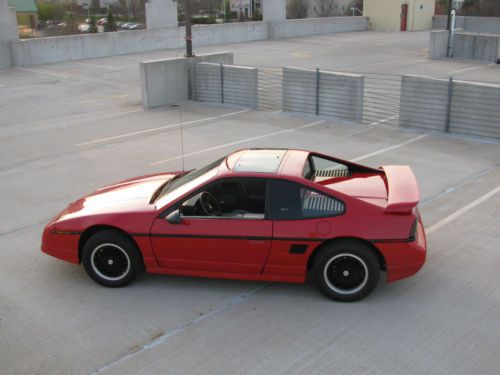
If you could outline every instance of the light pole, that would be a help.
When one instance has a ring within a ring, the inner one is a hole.
[[[186,57],[193,57],[192,44],[192,40],[191,19],[191,5],[190,0],[185,0],[185,29],[186,33],[185,37],[186,43]]]

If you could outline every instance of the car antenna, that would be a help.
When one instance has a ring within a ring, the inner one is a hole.
[[[172,104],[171,107],[176,108],[178,108],[179,112],[179,119],[181,138],[181,147],[182,165],[182,171],[185,172],[185,166],[184,147],[183,134],[183,130],[182,113],[181,104],[175,103],[177,104]]]

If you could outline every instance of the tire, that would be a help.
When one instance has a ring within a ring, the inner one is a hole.
[[[373,250],[370,246],[360,241],[352,240],[342,240],[326,246],[322,249],[315,260],[314,267],[314,277],[319,288],[325,295],[334,300],[344,302],[352,302],[360,300],[369,295],[375,288],[378,282],[380,270],[380,265],[376,256]]]
[[[90,238],[84,245],[82,253],[82,262],[87,273],[95,282],[107,287],[122,287],[127,285],[133,281],[137,274],[142,264],[142,259],[135,243],[124,234],[117,231],[110,230],[106,230],[97,233]]]

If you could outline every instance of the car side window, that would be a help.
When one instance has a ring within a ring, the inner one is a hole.
[[[293,220],[323,217],[340,215],[344,212],[345,206],[343,202],[339,200],[303,186],[289,181],[281,180],[270,180],[270,186],[269,209],[269,218],[275,220]]]
[[[221,180],[206,186],[180,204],[180,211],[183,216],[198,217],[218,217],[230,219],[265,219],[265,206],[266,198],[267,180],[259,178],[247,178],[239,179],[231,178]]]

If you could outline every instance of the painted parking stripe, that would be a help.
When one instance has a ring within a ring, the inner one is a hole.
[[[248,138],[237,141],[232,142],[211,147],[193,152],[185,154],[184,157],[188,157],[220,149],[245,143],[278,135],[293,132],[297,130],[311,127],[316,126],[325,122],[325,120],[321,120],[315,122],[303,125],[295,128],[278,131]],[[183,155],[173,157],[153,162],[148,165],[153,166],[162,164],[181,159],[183,158]]]
[[[169,125],[142,130],[109,137],[102,138],[86,142],[81,143],[74,145],[77,147],[92,145],[129,137],[139,135],[146,134],[180,126],[181,123],[177,123]],[[208,121],[216,119],[228,117],[250,111],[247,109],[216,116],[214,116],[191,121],[183,122],[182,121],[182,125],[186,125]]]
[[[392,116],[375,122],[373,122],[369,125],[372,126],[378,125],[384,123],[393,119],[399,118],[399,115],[394,115],[396,116]]]
[[[475,70],[486,68],[496,65],[497,64],[492,63],[490,64],[480,66],[476,66],[462,69],[452,71],[448,73],[449,75],[459,73]]]
[[[427,235],[429,235],[457,218],[461,216],[468,211],[489,199],[499,192],[500,192],[500,186],[497,186],[496,188],[487,193],[465,206],[448,216],[429,227],[425,231]]]
[[[427,137],[427,133],[422,135],[418,136],[407,141],[376,151],[359,157],[354,159],[350,160],[354,162],[358,161],[389,151],[396,149],[401,147],[418,141],[426,137]]]
[[[27,71],[45,75],[61,78],[65,78],[66,79],[70,78],[70,76],[61,74],[44,71],[35,69],[32,69],[20,67],[16,67],[15,69]]]

